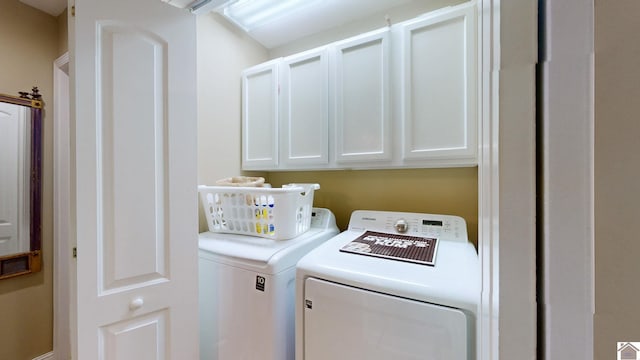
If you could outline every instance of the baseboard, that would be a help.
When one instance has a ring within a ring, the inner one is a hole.
[[[54,354],[53,352],[49,352],[49,353],[44,354],[33,359],[34,360],[54,360]]]

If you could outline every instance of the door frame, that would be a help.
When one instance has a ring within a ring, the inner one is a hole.
[[[594,248],[594,33],[594,1],[559,1],[547,0],[524,2],[480,0],[482,9],[483,67],[483,96],[479,172],[479,248],[483,279],[480,324],[481,334],[479,354],[481,360],[521,358],[562,358],[577,354],[586,359],[593,357],[593,315],[595,311]],[[537,144],[530,143],[536,136],[536,126],[542,127]],[[567,217],[567,210],[582,209],[580,213]],[[541,82],[535,82],[536,70],[541,71]],[[535,178],[539,178],[542,186],[536,190]],[[536,156],[540,157],[540,167],[536,170]],[[566,184],[573,184],[569,192],[565,190]],[[537,10],[542,12],[538,23]],[[536,105],[536,95],[541,97]]]
[[[54,61],[53,67],[54,87],[53,101],[54,105],[53,126],[54,130],[53,143],[54,178],[53,183],[53,206],[54,210],[53,219],[54,223],[53,250],[54,272],[53,303],[53,351],[56,359],[70,359],[70,310],[69,306],[70,292],[70,263],[71,259],[70,226],[70,164],[69,77],[69,53],[67,52]]]
[[[535,359],[537,354],[536,281],[536,141],[535,128],[536,100],[536,68],[538,51],[537,32],[537,1],[515,2],[496,0],[479,0],[478,5],[482,46],[480,54],[481,73],[478,177],[479,209],[478,250],[481,264],[482,286],[478,323],[478,359],[485,360],[512,359]]]
[[[527,75],[535,74],[535,61],[521,63],[519,68],[501,69],[501,64],[510,56],[515,57],[518,50],[501,47],[501,33],[509,33],[503,29],[521,29],[522,24],[518,22],[519,17],[510,15],[535,15],[537,3],[533,0],[531,7],[518,7],[501,0],[478,0],[478,9],[483,11],[479,17],[484,47],[481,54],[482,93],[480,134],[480,155],[478,171],[479,201],[479,251],[482,267],[482,295],[479,322],[481,333],[478,352],[479,358],[484,360],[517,357],[534,358],[536,345],[535,292],[535,206],[530,206],[530,202],[535,201],[535,187],[528,186],[528,180],[535,180],[535,148],[521,147],[522,143],[512,139],[506,143],[499,141],[509,135],[515,135],[526,141],[533,139],[534,111],[523,116],[515,106],[507,107],[498,100],[502,90],[506,88],[519,90],[527,101],[533,87]],[[56,182],[54,186],[55,231],[54,250],[54,311],[58,315],[54,321],[54,352],[57,358],[68,358],[61,353],[69,350],[71,335],[63,323],[69,320],[69,294],[71,289],[70,266],[71,261],[62,261],[71,254],[71,239],[61,239],[60,231],[71,221],[67,213],[58,213],[61,199],[69,199],[64,197]],[[512,197],[525,200],[525,205],[513,211],[500,211],[504,203]],[[57,120],[54,132],[54,151],[61,151],[60,137],[65,131]],[[58,94],[57,85],[64,62],[54,64],[54,97]],[[531,168],[534,176],[523,183],[516,181],[517,174],[531,175]],[[507,254],[519,254],[524,263],[508,259]],[[535,39],[535,26],[526,29],[526,35]],[[523,125],[524,131],[512,134],[508,130]],[[61,174],[60,166],[54,166],[54,180]],[[523,339],[524,343],[505,340],[515,338]],[[508,129],[503,128],[506,122],[515,121]],[[55,161],[65,161],[58,158],[59,152],[54,154]],[[525,290],[522,296],[517,293],[521,288]],[[519,301],[523,295],[527,300],[523,303]],[[502,237],[510,240],[501,243]]]
[[[539,317],[544,327],[539,346],[542,357],[548,359],[576,358],[583,359],[593,359],[593,316],[595,312],[594,189],[594,82],[595,78],[594,61],[594,4],[592,0],[546,0],[541,10],[545,26],[544,37],[540,39],[540,79],[538,84],[543,95],[539,102],[541,134],[540,145],[542,190],[540,196],[541,223],[539,239],[542,258],[539,269],[541,313]]]

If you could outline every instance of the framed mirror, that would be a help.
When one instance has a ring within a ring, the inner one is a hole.
[[[43,103],[37,87],[33,87],[31,93],[21,91],[19,96],[0,94],[0,170],[0,231],[0,279],[41,271],[41,237],[42,217],[41,188],[42,150],[42,111]]]

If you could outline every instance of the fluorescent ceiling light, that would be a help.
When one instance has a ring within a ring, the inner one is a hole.
[[[191,12],[196,14],[207,13],[207,12],[222,8],[238,0],[197,0],[191,2],[189,6],[188,6]]]
[[[223,14],[232,21],[242,28],[247,32],[292,13],[300,9],[309,6],[319,0],[240,0],[224,8]]]

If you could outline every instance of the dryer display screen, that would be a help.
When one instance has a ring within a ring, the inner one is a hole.
[[[365,233],[343,246],[339,251],[382,258],[410,262],[420,264],[434,266],[437,247],[437,238],[430,238],[366,231]]]
[[[443,226],[443,222],[442,221],[432,220],[422,220],[422,225],[429,226]]]

